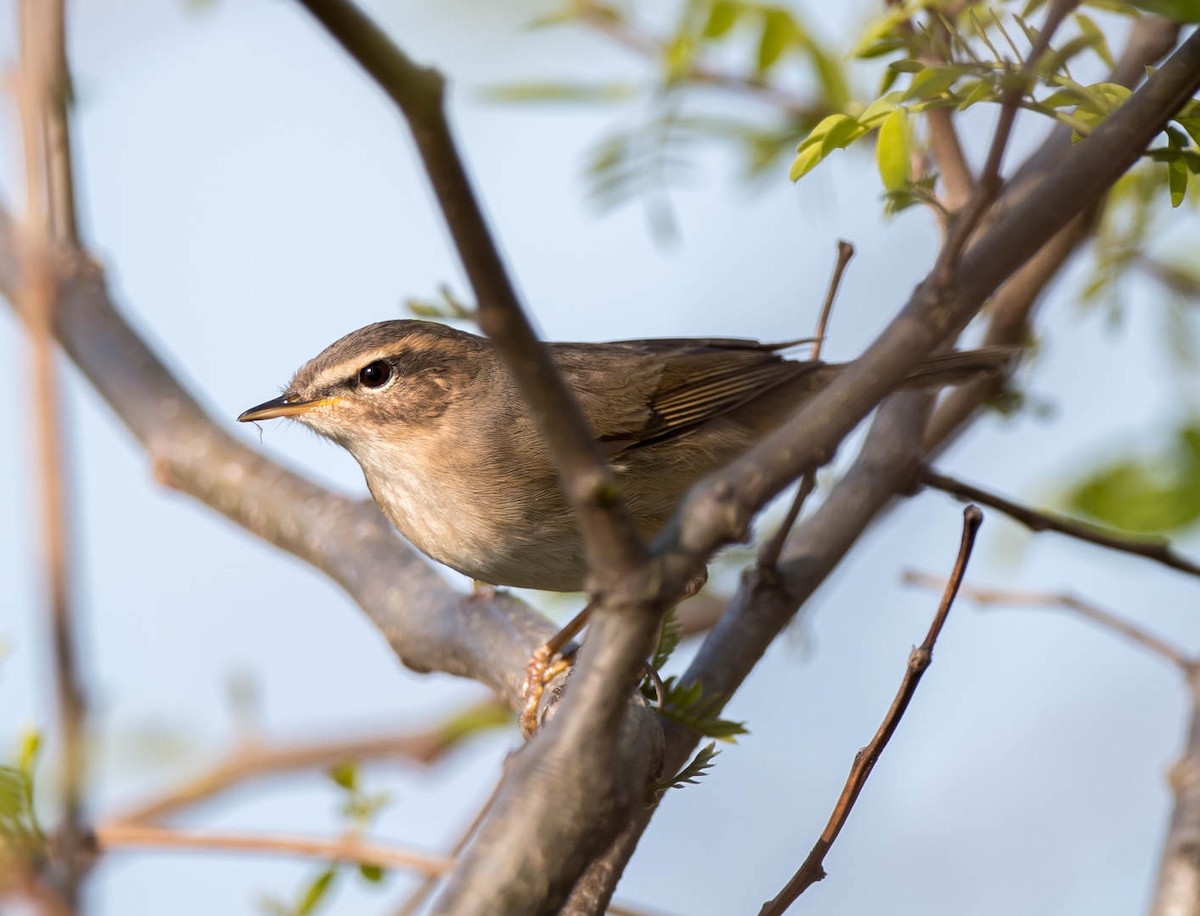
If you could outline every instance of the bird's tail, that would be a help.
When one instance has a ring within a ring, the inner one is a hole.
[[[960,384],[987,374],[998,374],[1006,371],[1014,364],[1019,348],[1002,346],[990,346],[975,349],[934,354],[909,374],[906,380],[907,385],[917,387],[936,387]]]

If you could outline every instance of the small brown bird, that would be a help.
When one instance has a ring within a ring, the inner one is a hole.
[[[427,321],[392,320],[372,324],[343,337],[299,369],[281,396],[241,413],[241,422],[291,416],[347,449],[359,462],[373,497],[403,536],[432,558],[484,583],[558,591],[581,590],[586,571],[581,539],[571,510],[561,491],[552,459],[509,373],[487,339]],[[626,505],[644,537],[654,537],[688,488],[753,445],[841,372],[842,365],[784,359],[779,352],[795,344],[764,344],[749,340],[684,338],[594,343],[553,343],[548,346],[614,467]],[[943,386],[1007,365],[1011,351],[995,348],[935,355],[908,377],[908,385]]]

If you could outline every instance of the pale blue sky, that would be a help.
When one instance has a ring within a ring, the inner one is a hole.
[[[81,99],[77,135],[84,223],[122,307],[223,422],[278,391],[295,367],[346,331],[400,313],[403,297],[465,287],[407,138],[390,106],[292,3],[225,1],[199,13],[184,2],[78,0],[71,42]],[[1181,743],[1185,709],[1175,673],[1124,643],[1057,613],[978,611],[963,603],[951,619],[919,695],[827,864],[832,875],[803,904],[819,912],[916,914],[1127,913],[1145,906],[1169,804],[1164,775]],[[578,340],[692,334],[790,338],[810,331],[839,236],[858,244],[826,349],[830,358],[851,358],[898,307],[930,261],[937,237],[921,212],[881,223],[878,188],[866,160],[840,155],[796,188],[780,173],[755,193],[734,183],[727,156],[707,156],[696,188],[675,196],[683,243],[657,246],[637,205],[601,217],[586,202],[580,175],[587,146],[625,114],[488,106],[476,90],[498,80],[608,71],[629,61],[589,39],[518,30],[507,5],[458,0],[373,4],[413,56],[440,65],[456,80],[452,103],[464,150],[530,310],[548,338]],[[264,733],[279,738],[431,722],[482,694],[474,683],[405,672],[353,605],[324,579],[182,496],[156,487],[141,453],[87,386],[70,371],[68,412],[75,487],[82,647],[104,753],[95,799],[100,814],[200,767],[231,739],[227,681],[245,672],[259,685]],[[729,710],[752,729],[702,784],[668,798],[619,889],[620,900],[679,915],[752,912],[789,877],[824,822],[855,751],[875,730],[936,599],[897,585],[903,567],[947,570],[958,540],[960,508],[934,493],[909,503],[869,534],[806,611],[805,623],[773,649]],[[1147,436],[1183,410],[1162,353],[1163,316],[1142,294],[1118,332],[1059,298],[1045,315],[1045,344],[1027,385],[1054,405],[1053,419],[984,420],[943,463],[948,470],[1026,499],[1042,500],[1096,451]],[[50,714],[32,519],[23,337],[11,314],[0,310],[0,359],[11,391],[10,434],[0,438],[0,635],[0,750]],[[991,514],[972,568],[976,582],[1080,592],[1198,647],[1193,584],[1144,563],[1045,536],[1030,540]],[[152,853],[110,856],[90,884],[97,914],[253,913],[259,892],[290,896],[318,866],[274,858]],[[394,794],[375,835],[400,845],[441,852],[487,795],[516,732],[481,740],[430,772],[372,768],[368,785]],[[338,828],[336,793],[316,775],[255,785],[202,809],[187,824],[329,835]],[[265,449],[344,492],[366,492],[350,457],[292,424],[262,431]],[[383,913],[407,880],[392,874],[380,889],[340,886],[329,913]],[[15,195],[13,117],[0,121],[0,194]],[[183,743],[165,759],[140,739],[166,731]],[[0,66],[12,66],[12,28],[0,28]],[[4,23],[14,23],[14,0],[0,0]],[[1061,288],[1078,289],[1078,268]]]

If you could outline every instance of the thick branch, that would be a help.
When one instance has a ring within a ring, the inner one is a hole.
[[[374,504],[340,497],[281,467],[232,438],[219,428],[114,308],[99,269],[80,254],[66,254],[58,262],[54,328],[60,343],[146,450],[158,479],[201,500],[250,532],[314,565],[343,587],[364,610],[406,666],[422,671],[437,670],[479,680],[501,693],[512,709],[520,708],[523,666],[530,652],[554,632],[551,623],[514,598],[501,594],[489,599],[463,596],[451,589],[418,554],[398,539]],[[12,302],[22,280],[13,223],[0,209],[0,291]]]
[[[858,460],[814,514],[797,528],[786,549],[778,578],[744,575],[743,583],[682,680],[701,682],[706,693],[731,697],[774,638],[894,496],[909,489],[923,449],[914,436],[924,417],[907,395],[882,406]],[[993,300],[991,340],[1023,344],[1025,320],[1038,295],[1085,236],[1091,223],[1080,216],[1011,278]],[[565,911],[575,916],[599,913],[649,821],[652,811],[647,810],[631,823],[581,881]],[[1138,22],[1112,76],[1113,81],[1132,84],[1171,47],[1177,27],[1149,17]],[[989,387],[975,382],[951,394],[926,437],[925,449],[941,448],[961,430],[991,393]],[[1058,131],[1018,172],[1024,193],[1014,194],[1018,183],[1011,182],[1004,202],[1024,201],[1061,164],[1069,144],[1060,145]],[[664,770],[681,767],[695,747],[697,735],[682,728],[668,728]]]
[[[829,386],[804,404],[794,417],[747,454],[691,491],[655,550],[690,570],[725,543],[742,536],[752,515],[801,472],[827,461],[837,443],[860,421],[867,411],[930,351],[969,320],[998,285],[1022,265],[1075,216],[1089,208],[1136,159],[1159,130],[1200,85],[1200,33],[1194,33],[1159,70],[1086,141],[1075,145],[1029,197],[1015,205],[964,253],[959,267],[945,285],[931,276],[917,288],[907,304],[865,353]]]

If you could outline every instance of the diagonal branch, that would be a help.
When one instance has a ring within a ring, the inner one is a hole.
[[[1109,549],[1150,559],[1170,568],[1194,576],[1200,576],[1200,565],[1178,553],[1167,540],[1129,537],[1086,523],[1072,520],[1057,514],[1039,511],[1016,503],[998,495],[937,472],[928,466],[923,466],[917,475],[921,484],[944,492],[961,501],[974,501],[998,510],[1034,532],[1052,531]]]
[[[872,771],[893,735],[912,700],[924,673],[932,662],[933,650],[961,584],[983,516],[978,508],[972,505],[964,510],[963,529],[958,553],[951,576],[945,583],[941,602],[922,644],[912,650],[902,682],[888,711],[871,741],[858,751],[842,792],[823,831],[799,869],[780,892],[760,909],[760,916],[781,916],[808,887],[827,876],[822,863],[846,822]]]
[[[361,606],[404,664],[418,671],[436,670],[480,680],[500,693],[511,708],[520,708],[523,665],[531,652],[555,631],[551,623],[516,599],[501,593],[490,599],[463,596],[447,585],[422,557],[398,539],[375,505],[336,495],[287,470],[240,443],[218,426],[113,306],[100,269],[79,252],[65,252],[55,263],[54,333],[63,347],[146,451],[157,479],[191,495],[252,533],[311,564],[334,580]],[[18,255],[16,230],[9,215],[0,208],[0,291],[16,308],[25,268]]]
[[[126,824],[155,822],[191,808],[231,788],[264,776],[332,766],[346,760],[401,759],[420,764],[430,764],[440,759],[467,738],[479,733],[482,729],[511,724],[512,718],[507,708],[490,699],[462,711],[445,722],[423,730],[294,742],[245,741],[208,769],[163,792],[122,811],[112,819]]]
[[[922,454],[942,449],[966,427],[993,391],[992,383],[969,383],[948,396],[929,425],[923,445],[916,432],[925,424],[910,395],[895,397],[881,407],[858,459],[814,514],[797,528],[787,545],[777,578],[748,574],[724,615],[719,619],[681,682],[699,682],[707,695],[731,696],[769,645],[862,533],[901,493],[909,491]],[[1028,315],[1047,285],[1090,231],[1092,208],[1062,229],[1047,246],[1009,278],[990,302],[988,342],[1024,345]],[[612,876],[621,874],[653,812],[649,808],[635,819],[581,880],[564,912],[577,916],[601,913],[615,883]],[[1143,78],[1147,67],[1172,50],[1179,25],[1154,17],[1145,17],[1137,22],[1110,79],[1131,87]],[[1071,144],[1058,129],[1020,169],[1005,195],[1005,203],[1023,200],[1058,166]],[[679,768],[694,750],[698,736],[684,729],[669,727],[663,769]]]
[[[299,0],[395,103],[405,117],[478,302],[477,320],[507,365],[554,458],[565,493],[579,519],[591,573],[607,584],[636,569],[645,558],[641,541],[621,501],[615,477],[571,391],[529,323],[482,212],[447,122],[444,105],[445,81],[439,72],[416,64],[349,0]]]

